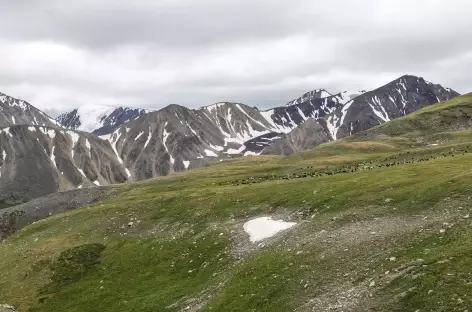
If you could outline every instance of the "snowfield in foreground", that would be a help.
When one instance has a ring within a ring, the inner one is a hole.
[[[288,229],[292,227],[297,224],[294,222],[287,222],[280,220],[274,220],[270,217],[261,217],[249,221],[244,224],[244,230],[249,234],[251,242],[257,242],[267,238],[269,238],[282,231]]]

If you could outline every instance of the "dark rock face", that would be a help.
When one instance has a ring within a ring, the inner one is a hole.
[[[2,93],[0,93],[0,127],[5,127],[15,125],[36,125],[52,127],[56,127],[57,125],[55,121],[43,112],[33,106],[25,101],[13,98]]]
[[[272,144],[276,145],[264,149],[264,154],[277,154],[286,155],[312,148],[326,140],[339,139],[373,127],[377,125],[409,114],[425,106],[448,100],[460,94],[447,88],[427,82],[423,78],[412,76],[404,76],[370,92],[360,91],[344,104],[335,106],[331,113],[327,114],[322,118],[318,118],[319,127],[313,128],[313,121],[308,125],[299,127]],[[317,97],[305,96],[295,101],[295,103],[301,103],[319,101]],[[325,132],[329,132],[329,136],[324,136]]]
[[[275,141],[269,146],[263,150],[262,154],[271,155],[290,155],[299,152],[314,148],[318,145],[331,141],[332,139],[331,135],[326,127],[316,120],[311,118],[287,134],[283,134],[281,138]]]
[[[56,119],[59,124],[67,129],[76,130],[81,126],[80,116],[78,114],[78,109],[74,109],[74,110],[62,114]]]
[[[315,99],[320,99],[327,98],[333,96],[332,94],[328,92],[324,89],[315,89],[317,90],[310,91],[306,93],[299,98],[291,101],[286,104],[286,106],[290,106],[300,104],[306,102],[308,102]]]
[[[0,129],[0,200],[27,200],[58,191],[97,185],[106,185],[112,183],[122,183],[127,181],[128,175],[125,169],[119,162],[109,143],[91,134],[58,129],[35,126],[13,126],[6,128]]]
[[[411,113],[425,106],[448,100],[460,94],[447,88],[426,81],[422,78],[408,75],[393,81],[386,85],[374,90],[360,95],[356,97],[341,108],[337,109],[327,120],[332,136],[337,139],[368,129],[379,124]]]

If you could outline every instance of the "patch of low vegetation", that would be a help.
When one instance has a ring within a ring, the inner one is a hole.
[[[39,290],[41,295],[50,294],[60,291],[64,287],[70,284],[78,281],[86,276],[90,270],[100,263],[99,259],[102,252],[106,247],[105,245],[96,243],[94,244],[87,244],[62,251],[57,260],[50,264],[50,269],[53,273],[51,277],[51,283],[45,285],[43,289]]]

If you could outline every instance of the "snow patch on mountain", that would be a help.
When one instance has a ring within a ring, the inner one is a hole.
[[[254,219],[247,222],[243,225],[244,230],[250,237],[250,241],[254,243],[272,237],[278,233],[282,231],[286,230],[296,225],[296,222],[286,222],[282,220],[274,220],[270,217],[262,217]]]
[[[77,130],[96,133],[98,135],[103,135],[112,132],[124,123],[135,119],[150,112],[150,110],[125,107],[115,107],[95,105],[83,105],[72,111],[61,114],[57,119],[57,120],[62,126],[73,130]]]
[[[83,105],[77,109],[77,114],[80,120],[80,126],[76,129],[83,131],[92,132],[97,129],[101,128],[103,125],[103,120],[117,108],[113,107],[101,106],[93,105]]]

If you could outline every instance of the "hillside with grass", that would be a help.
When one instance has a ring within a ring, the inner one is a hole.
[[[224,161],[210,167],[139,182],[107,187],[116,195],[81,208],[37,221],[12,234],[0,244],[0,302],[15,306],[18,311],[44,312],[159,311],[245,311],[466,311],[472,307],[472,221],[472,130],[472,95],[468,94],[446,102],[426,107],[412,114],[381,125],[351,137],[321,145],[312,150],[287,157],[265,156]],[[262,216],[296,224],[264,240],[253,241],[245,230],[248,221]]]

